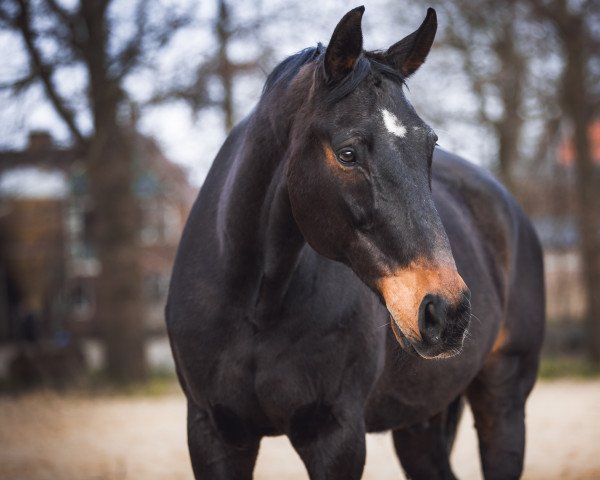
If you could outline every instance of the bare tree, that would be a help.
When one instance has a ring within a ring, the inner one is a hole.
[[[216,107],[222,114],[225,133],[232,129],[238,118],[235,90],[240,78],[263,73],[263,67],[270,63],[273,52],[268,42],[261,37],[261,28],[277,20],[274,14],[264,12],[260,1],[238,2],[235,7],[229,0],[216,0],[214,17],[204,20],[202,26],[210,31],[214,48],[204,47],[204,58],[193,66],[193,71],[187,73],[183,82],[171,79],[168,83],[151,101],[156,104],[172,99],[183,100],[196,114],[209,107]],[[232,50],[235,45],[241,43],[251,52],[240,59],[233,58]],[[241,5],[253,12],[250,18],[240,19],[237,11]],[[215,84],[219,86],[218,93],[209,87]]]
[[[514,170],[521,156],[521,137],[524,124],[524,102],[527,89],[529,71],[527,58],[524,49],[523,7],[516,2],[468,0],[456,0],[449,2],[433,0],[433,4],[440,10],[441,30],[438,41],[440,50],[457,54],[470,89],[477,102],[476,116],[474,120],[480,125],[488,128],[496,140],[497,144],[496,168],[500,177],[507,186],[512,190]]]
[[[600,33],[597,28],[600,18],[600,4],[592,0],[573,2],[566,0],[525,0],[514,2],[467,0],[453,0],[449,2],[433,2],[441,11],[441,48],[458,54],[471,91],[478,102],[477,123],[488,126],[498,142],[497,167],[502,180],[511,188],[515,186],[514,181],[523,165],[540,165],[544,158],[548,158],[548,148],[555,149],[557,142],[551,140],[558,135],[560,124],[567,124],[572,128],[575,154],[575,196],[577,200],[577,218],[584,283],[587,301],[587,334],[589,357],[596,363],[600,362],[600,295],[596,294],[600,286],[600,239],[598,233],[600,222],[600,181],[598,168],[593,165],[587,129],[599,117],[600,103],[599,73],[600,69]],[[538,138],[527,138],[532,149],[525,155],[523,131],[533,119],[542,125]]]
[[[158,11],[155,4],[140,0],[135,5],[131,33],[117,38],[111,32],[117,18],[110,12],[111,0],[81,0],[73,7],[67,7],[56,0],[5,0],[0,6],[0,21],[3,27],[11,29],[19,35],[29,60],[29,69],[4,87],[20,93],[35,85],[42,85],[46,97],[68,129],[74,143],[85,157],[92,201],[95,228],[93,238],[101,268],[96,287],[97,303],[97,317],[103,330],[108,374],[116,380],[126,381],[144,379],[146,371],[139,249],[139,218],[137,201],[133,190],[134,168],[131,139],[123,127],[121,117],[129,101],[123,84],[130,74],[147,63],[151,55],[166,44],[175,29],[182,25],[184,17],[166,10]],[[87,80],[81,91],[82,98],[69,99],[62,93],[58,75],[68,68],[82,68]],[[86,113],[92,120],[91,131],[86,131],[77,119]]]
[[[533,13],[533,17],[545,23],[558,41],[562,50],[563,68],[556,97],[563,113],[573,128],[573,140],[575,155],[575,184],[577,204],[577,221],[579,234],[584,284],[586,290],[587,308],[587,339],[589,356],[592,362],[600,364],[600,253],[600,177],[597,166],[594,166],[588,136],[588,130],[594,120],[598,119],[600,112],[600,96],[598,90],[599,77],[593,73],[593,63],[600,61],[600,33],[592,21],[600,19],[600,5],[595,1],[569,2],[565,0],[529,0]]]

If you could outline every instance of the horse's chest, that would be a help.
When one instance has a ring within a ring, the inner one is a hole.
[[[311,324],[311,318],[288,318],[281,321],[289,327],[256,332],[250,327],[242,327],[218,348],[218,359],[213,365],[208,384],[204,389],[210,404],[226,406],[246,421],[260,429],[268,426],[282,432],[291,415],[301,407],[318,402],[329,404],[340,403],[345,395],[355,396],[361,392],[366,396],[377,375],[377,369],[381,367],[382,359],[377,357],[376,340],[361,332],[357,335],[351,324],[342,322],[319,327]]]

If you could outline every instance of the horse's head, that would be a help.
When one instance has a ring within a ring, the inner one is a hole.
[[[430,9],[422,25],[413,33],[383,52],[369,53],[362,50],[361,20],[364,8],[360,7],[348,12],[337,26],[326,50],[317,60],[300,71],[298,78],[303,82],[306,99],[296,115],[292,128],[287,177],[288,189],[294,217],[307,242],[321,255],[344,262],[369,286],[381,296],[391,314],[393,331],[402,346],[427,358],[450,356],[460,351],[470,317],[469,291],[457,271],[447,236],[433,202],[431,188],[431,161],[437,137],[433,131],[416,113],[402,91],[403,81],[418,69],[425,60],[433,41],[437,24],[434,10]]]

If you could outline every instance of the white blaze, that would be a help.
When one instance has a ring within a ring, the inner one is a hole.
[[[392,113],[385,109],[382,109],[382,115],[385,126],[390,133],[401,138],[405,136],[407,131],[405,126],[403,126],[396,116]]]

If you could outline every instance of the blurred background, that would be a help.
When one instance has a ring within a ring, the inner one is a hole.
[[[351,6],[338,1],[298,2],[275,0],[3,0],[0,4],[0,320],[0,390],[9,396],[33,388],[97,392],[98,385],[120,392],[130,384],[148,394],[148,385],[173,385],[173,365],[162,319],[171,267],[186,216],[217,151],[231,127],[253,108],[269,71],[287,56],[320,41],[327,43],[338,20]],[[548,326],[541,373],[547,377],[567,375],[594,377],[600,372],[600,3],[596,0],[429,0],[367,0],[363,27],[366,49],[384,49],[419,27],[428,5],[436,8],[439,21],[438,37],[426,65],[408,82],[410,98],[419,113],[437,132],[441,146],[493,171],[520,201],[535,225],[545,252]],[[18,419],[22,403],[5,400]],[[124,478],[118,464],[106,478]],[[4,427],[6,439],[16,433]]]

